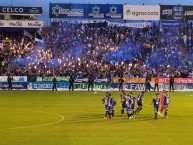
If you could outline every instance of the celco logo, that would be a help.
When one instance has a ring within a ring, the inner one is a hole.
[[[3,9],[2,7],[2,12],[5,13],[23,13],[24,11],[24,9],[22,8],[14,7],[16,8],[12,7],[4,7]]]

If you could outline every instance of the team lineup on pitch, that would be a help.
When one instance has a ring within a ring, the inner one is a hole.
[[[167,141],[164,145],[183,145],[181,144],[191,145],[192,131],[191,126],[192,128],[192,92],[170,92],[170,99],[172,100],[172,104],[170,104],[168,113],[169,119],[166,119],[162,116],[157,116],[157,120],[155,119],[154,102],[157,98],[156,96],[157,92],[145,92],[143,99],[143,108],[138,115],[137,111],[134,119],[132,119],[133,112],[132,107],[132,101],[130,96],[136,96],[136,102],[134,111],[136,111],[138,107],[138,95],[142,97],[142,92],[128,92],[130,91],[121,92],[122,96],[126,93],[126,108],[124,108],[124,113],[122,116],[122,102],[119,91],[111,91],[111,96],[107,102],[111,104],[112,98],[117,101],[114,107],[114,117],[110,114],[107,114],[107,119],[104,119],[106,112],[105,104],[101,100],[106,96],[106,92],[99,92],[76,91],[72,92],[64,91],[17,91],[13,91],[0,91],[0,136],[1,144],[12,145],[26,144],[29,145],[38,145],[42,144],[53,145],[67,144],[74,145],[78,144],[83,145],[91,141],[93,145],[97,145],[102,140],[101,145],[105,145],[109,144],[115,145],[121,142],[124,145],[128,144],[127,140],[129,139],[130,143],[138,145],[144,143],[150,145],[155,145],[155,140],[159,144],[161,144],[161,140],[164,136]],[[141,136],[141,140],[136,139],[136,135]],[[161,100],[158,112],[162,109]],[[108,113],[112,113],[111,105],[108,111]],[[159,92],[159,97],[162,93],[164,92]],[[129,121],[128,114],[131,117]],[[109,121],[109,115],[110,115],[111,119]],[[187,138],[184,142],[183,138]],[[163,110],[163,115],[166,113]],[[131,133],[132,130],[135,133]]]
[[[127,93],[127,95],[125,91],[122,91],[122,94],[120,94],[121,105],[122,105],[121,113],[123,116],[125,109],[129,120],[135,118],[135,115],[139,114],[143,107],[143,100],[145,93],[145,91],[139,94],[137,98],[134,96],[132,92]],[[160,98],[159,93],[156,93],[155,96],[152,101],[151,105],[153,105],[154,110],[155,114],[155,118],[157,121],[157,115],[163,116],[166,117],[164,118],[168,118],[167,114],[168,108],[170,102],[170,98],[168,94],[168,91],[163,90]],[[105,111],[105,116],[104,118],[114,119],[114,108],[116,105],[117,104],[115,100],[111,95],[111,93],[107,92],[106,93],[106,94],[102,101],[105,106],[106,112]],[[137,103],[138,106],[135,110],[135,105]],[[161,106],[160,112],[159,110],[159,106]],[[163,111],[165,111],[163,115]]]

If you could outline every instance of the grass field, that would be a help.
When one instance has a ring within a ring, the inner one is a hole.
[[[37,91],[0,91],[0,145],[193,145],[193,92],[174,92],[170,93],[171,98],[171,102],[168,113],[169,118],[167,119],[160,117],[156,120],[154,120],[154,116],[153,107],[149,105],[155,93],[151,92],[146,92],[144,100],[144,108],[136,118],[132,120],[128,120],[126,116],[120,116],[121,105],[118,102],[115,108],[115,119],[113,120],[103,119],[105,110],[101,100],[106,92],[67,92]],[[112,92],[112,96],[117,100],[119,99],[119,92]],[[136,96],[140,92],[133,92]]]

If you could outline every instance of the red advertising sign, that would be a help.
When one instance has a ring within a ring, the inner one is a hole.
[[[176,84],[193,84],[193,78],[174,78],[175,85]],[[124,83],[145,83],[145,78],[122,78],[124,79]],[[169,84],[170,80],[170,78],[159,78],[159,82],[160,84],[162,83]],[[118,83],[118,79],[120,78],[115,77],[114,79],[113,77],[113,82],[116,83]],[[155,78],[151,78],[151,83],[154,83]]]

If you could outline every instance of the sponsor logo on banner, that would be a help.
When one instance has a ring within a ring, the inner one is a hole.
[[[84,16],[84,9],[63,9],[63,8],[58,6],[57,4],[55,7],[52,7],[52,14],[56,15],[57,16],[61,15],[59,14],[64,14],[68,16]]]
[[[41,10],[37,8],[31,8],[30,10],[29,8],[29,13],[32,14],[38,14],[42,12],[40,12]]]
[[[179,5],[181,6],[177,5],[178,6],[172,5],[161,5],[160,8],[161,14],[160,19],[165,20],[184,20],[182,19],[189,20],[193,20],[193,6],[183,6]]]
[[[77,77],[75,80],[75,82],[87,82],[88,80],[88,78],[81,78]]]
[[[173,10],[171,9],[163,9],[161,13],[163,15],[172,15],[173,14]]]
[[[89,17],[98,18],[104,18],[105,17],[104,13],[101,13],[101,7],[97,5],[93,5],[95,6],[92,6],[92,11],[93,12],[89,13],[88,14]]]
[[[107,21],[109,25],[115,25],[124,26],[136,28],[144,28],[145,27],[153,25],[150,23],[152,22],[146,22],[132,23],[121,23],[115,22]]]
[[[88,4],[87,7],[87,18],[96,19],[96,18],[103,19],[101,18],[105,19],[103,18],[112,19],[122,19],[123,17],[123,5],[119,4],[113,4],[115,5],[111,4]]]
[[[84,18],[85,16],[86,4],[67,4],[63,3],[65,4],[54,3],[50,3],[49,8],[50,6],[50,13],[49,17],[52,18],[69,18],[67,17],[72,18]]]
[[[29,82],[27,86],[28,89],[31,90],[52,90],[53,84],[52,82]],[[57,82],[57,89],[67,89],[69,85],[69,83],[67,82]]]
[[[160,6],[136,6],[128,5],[124,5],[124,19],[127,20],[160,20]]]
[[[123,5],[111,5],[109,8],[109,13],[108,11],[105,15],[105,17],[109,18],[107,17],[117,19],[122,19],[123,17]]]
[[[9,23],[9,27],[22,27],[23,25],[24,24],[19,21],[12,21],[10,22]]]
[[[27,82],[13,82],[12,84],[12,88],[15,89],[27,89]],[[6,82],[0,82],[0,89],[8,89],[8,83]]]
[[[193,84],[193,78],[174,78],[175,84]],[[145,83],[146,78],[123,78],[125,84],[126,83]],[[170,80],[170,78],[159,78],[159,83],[169,84]],[[118,77],[114,77],[113,79],[113,83],[118,83],[119,78]],[[155,78],[151,78],[151,83],[154,83],[155,82]]]
[[[109,83],[99,82],[94,82],[93,87],[93,89],[98,89],[96,90],[111,88],[110,84]],[[88,83],[82,82],[83,83],[78,83],[78,82],[74,84],[74,89],[88,89]]]
[[[181,22],[177,20],[169,21],[163,21],[162,19],[161,24],[161,26],[164,27],[177,27],[181,25]]]
[[[123,78],[125,84],[126,83],[145,83],[145,78]],[[119,77],[114,77],[113,79],[113,83],[118,83]]]
[[[19,14],[17,15],[21,14],[19,15],[24,14],[30,14],[28,15],[32,14],[41,15],[42,13],[42,7],[17,7],[5,6],[7,7],[0,6],[0,14]]]
[[[12,20],[1,20],[0,22],[0,26],[3,27],[14,27],[29,28],[39,28],[43,26],[43,21],[29,21],[25,20],[27,21],[23,20],[18,20],[20,21]]]

